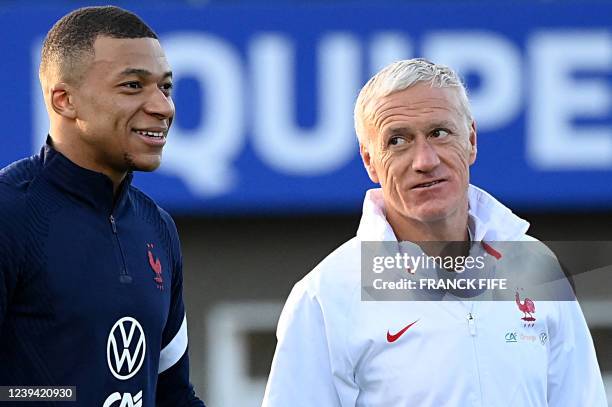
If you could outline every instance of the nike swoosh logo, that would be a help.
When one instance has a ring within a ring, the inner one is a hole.
[[[387,342],[392,343],[399,339],[409,328],[419,321],[417,320],[408,325],[398,332],[397,333],[392,335],[388,330],[387,335]]]

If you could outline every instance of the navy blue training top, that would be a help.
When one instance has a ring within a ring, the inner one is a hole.
[[[203,406],[189,382],[186,321],[182,292],[182,259],[176,228],[170,216],[148,197],[130,184],[133,175],[127,175],[115,199],[111,180],[105,175],[81,168],[53,149],[49,140],[39,154],[16,162],[0,171],[0,385],[32,386],[37,385],[76,386],[77,402],[38,402],[31,405],[102,406]]]

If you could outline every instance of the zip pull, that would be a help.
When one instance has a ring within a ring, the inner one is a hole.
[[[115,220],[113,215],[109,215],[111,216],[109,218],[113,233],[116,234],[117,234],[117,230]]]
[[[475,319],[471,312],[470,312],[467,317],[469,330],[471,336],[476,336],[476,332]]]

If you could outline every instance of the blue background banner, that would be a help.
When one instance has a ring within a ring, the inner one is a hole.
[[[283,5],[213,6],[193,9],[183,5],[147,8],[131,7],[158,32],[175,74],[177,116],[166,147],[163,166],[154,174],[137,174],[135,183],[162,205],[176,213],[292,213],[356,211],[360,207],[364,191],[372,186],[361,163],[352,124],[353,103],[360,88],[373,73],[393,60],[420,55],[456,68],[466,80],[479,130],[477,163],[472,168],[472,183],[481,186],[513,208],[524,210],[564,210],[611,209],[612,197],[612,4],[488,4],[471,2],[456,4],[414,3],[390,6],[360,5]],[[4,96],[0,102],[5,128],[0,146],[0,166],[36,152],[44,140],[48,125],[37,79],[39,43],[53,23],[70,9],[17,7],[0,12],[0,49],[3,56]]]

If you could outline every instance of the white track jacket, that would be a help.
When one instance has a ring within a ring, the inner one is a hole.
[[[284,307],[277,328],[278,342],[262,407],[416,407],[495,407],[500,406],[537,407],[607,407],[606,396],[591,337],[577,301],[541,301],[536,304],[536,322],[526,327],[516,303],[509,301],[361,301],[360,241],[397,240],[385,217],[381,189],[368,190],[357,236],[339,247],[294,287]],[[492,242],[530,239],[525,233],[529,225],[484,191],[470,185],[469,190],[469,224],[472,240]]]

